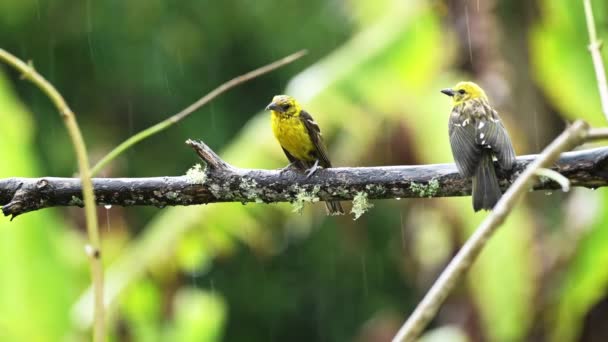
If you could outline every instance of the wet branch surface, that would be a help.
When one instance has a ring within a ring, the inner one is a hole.
[[[96,201],[98,205],[141,206],[154,206],[158,207],[203,204],[221,202],[250,202],[265,203],[294,201],[297,194],[305,191],[323,200],[352,200],[359,192],[364,192],[373,199],[463,196],[471,194],[471,182],[459,176],[454,164],[442,164],[407,166],[345,167],[319,170],[308,180],[303,173],[295,170],[266,170],[237,168],[226,163],[203,143],[190,140],[187,142],[207,165],[204,184],[197,184],[189,176],[137,178],[93,178]],[[83,206],[80,178],[43,177],[39,178],[12,178],[0,179],[0,202],[4,215],[14,217],[27,212],[45,208],[61,206]],[[572,186],[595,188],[608,185],[608,147],[564,153],[552,169],[559,172],[570,180]],[[537,155],[518,156],[516,167],[509,173],[498,171],[503,191]],[[553,181],[541,177],[535,186],[536,190],[560,189],[560,185]]]

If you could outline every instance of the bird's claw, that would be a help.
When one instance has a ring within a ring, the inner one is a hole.
[[[295,165],[297,162],[298,161],[295,161],[291,162],[286,166],[282,168],[279,169],[279,174],[282,174],[287,171],[296,169]]]
[[[316,160],[313,166],[306,170],[306,179],[310,178],[319,168],[322,168],[317,164],[319,164],[319,160]]]

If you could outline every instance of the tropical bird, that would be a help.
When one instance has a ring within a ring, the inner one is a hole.
[[[464,177],[472,177],[472,199],[474,211],[478,211],[482,209],[491,210],[502,195],[493,161],[494,157],[502,169],[511,170],[515,162],[515,153],[509,136],[498,114],[490,105],[487,97],[483,89],[473,82],[460,82],[455,87],[441,90],[441,92],[451,97],[453,101],[453,107],[449,119],[449,138],[453,156],[459,173]]]
[[[271,112],[271,124],[274,135],[282,148],[290,163],[287,168],[293,166],[301,170],[305,170],[308,179],[319,167],[328,168],[332,167],[319,127],[310,114],[301,108],[298,102],[293,98],[287,95],[278,95],[273,98],[271,103],[265,108]],[[344,213],[339,201],[326,201],[326,207],[329,215],[338,215]]]

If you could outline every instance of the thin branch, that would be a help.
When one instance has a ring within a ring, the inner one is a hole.
[[[608,127],[604,127],[600,128],[591,128],[588,133],[587,137],[587,141],[592,141],[603,140],[607,139],[608,135]]]
[[[594,66],[598,87],[602,109],[607,121],[608,119],[608,82],[606,76],[606,72],[600,51],[602,46],[602,41],[598,40],[592,8],[590,0],[583,0],[584,8],[590,42],[588,48],[592,57],[592,61]]]
[[[103,290],[103,267],[101,256],[100,242],[90,168],[85,143],[78,125],[75,115],[56,88],[35,70],[31,63],[27,64],[15,56],[0,48],[0,59],[22,73],[22,77],[34,83],[55,105],[64,121],[77,157],[82,187],[78,193],[83,195],[89,244],[85,249],[90,260],[91,274],[95,294],[94,313],[94,341],[98,342],[105,341],[105,328]]]
[[[132,136],[117,146],[92,167],[91,171],[92,175],[96,175],[102,169],[111,161],[128,149],[143,140],[167,128],[182,120],[215,98],[227,91],[241,84],[286,65],[304,56],[308,51],[302,50],[274,62],[234,78],[222,84],[186,108],[170,117]]]
[[[293,202],[300,192],[314,193],[321,200],[352,200],[359,192],[364,192],[369,199],[377,199],[464,196],[471,194],[471,181],[460,177],[454,164],[342,168],[322,169],[307,179],[303,173],[291,170],[282,172],[278,170],[241,169],[228,164],[204,144],[191,140],[187,142],[208,166],[206,170],[189,172],[188,176],[141,178],[101,178],[93,179],[96,200],[99,205],[139,206],[153,206],[157,207],[204,204],[218,202]],[[46,177],[42,178],[14,178],[0,179],[0,204],[5,215],[15,216],[39,209],[58,206],[81,206],[81,182],[76,178],[63,178]],[[573,186],[596,188],[608,185],[608,147],[564,153],[558,162],[553,165],[553,169],[569,179]],[[501,184],[504,190],[538,155],[518,156],[516,167],[510,174],[501,174]],[[536,190],[560,189],[560,185],[549,178],[536,183]]]
[[[191,146],[198,155],[206,164],[209,169],[214,170],[233,170],[236,169],[224,161],[208,146],[202,142],[199,142],[189,139],[186,142],[187,145]]]
[[[544,150],[533,162],[528,165],[524,171],[509,188],[496,205],[493,210],[483,221],[447,266],[394,338],[392,342],[414,341],[433,318],[446,298],[465,273],[469,270],[475,260],[489,239],[511,211],[521,196],[528,191],[534,180],[538,169],[548,167],[558,160],[562,152],[569,150],[581,144],[585,141],[589,129],[587,124],[582,121],[576,121],[569,127],[548,146]]]
[[[545,177],[550,179],[558,183],[561,187],[563,192],[569,192],[570,188],[570,181],[565,177],[557,171],[545,168],[540,168],[536,170],[536,175],[541,177]]]

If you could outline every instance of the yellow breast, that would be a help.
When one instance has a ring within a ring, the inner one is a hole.
[[[298,160],[311,161],[315,158],[311,156],[311,153],[315,148],[305,126],[302,122],[299,117],[294,116],[286,117],[273,113],[271,115],[271,123],[273,132],[280,145]]]

